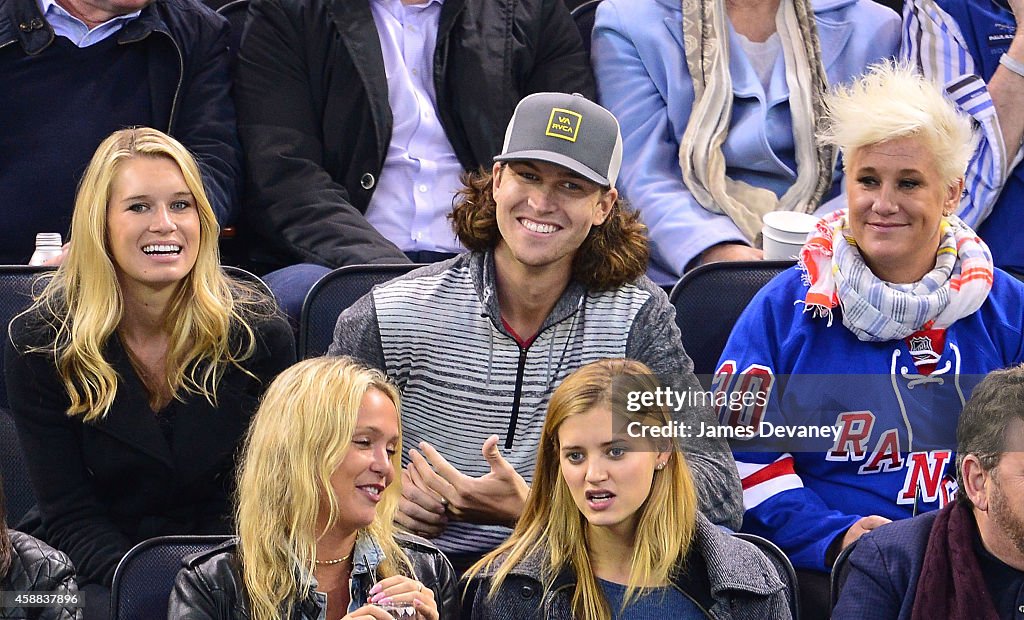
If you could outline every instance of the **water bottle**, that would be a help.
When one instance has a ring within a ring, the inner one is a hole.
[[[62,239],[60,233],[40,233],[36,234],[35,250],[29,262],[30,266],[42,266],[44,262],[53,258],[61,256],[62,252]]]

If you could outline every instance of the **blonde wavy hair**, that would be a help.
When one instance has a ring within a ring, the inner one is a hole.
[[[547,591],[563,568],[570,568],[576,575],[576,586],[572,601],[573,617],[589,620],[612,620],[611,610],[591,568],[586,532],[588,522],[576,505],[561,472],[559,453],[558,429],[567,419],[607,405],[617,422],[641,420],[646,424],[665,425],[671,421],[666,409],[658,407],[642,407],[635,413],[626,411],[626,393],[633,391],[654,391],[660,385],[643,363],[624,359],[605,359],[585,365],[567,377],[552,395],[541,437],[532,486],[522,515],[509,539],[470,568],[465,577],[467,582],[478,573],[493,573],[488,596],[494,596],[513,569],[528,556],[539,553],[543,559],[542,577]],[[674,451],[663,470],[656,471],[650,492],[640,511],[623,609],[650,584],[667,582],[682,565],[690,549],[696,530],[696,491],[687,465],[679,452]]]
[[[249,319],[273,314],[273,302],[255,288],[226,276],[220,266],[218,241],[219,227],[202,182],[199,169],[192,155],[177,140],[155,129],[140,127],[117,131],[105,139],[96,150],[79,185],[71,225],[72,242],[65,260],[54,273],[44,276],[45,286],[24,315],[41,316],[55,336],[48,346],[30,349],[53,355],[57,370],[70,399],[68,415],[82,415],[85,422],[103,417],[114,402],[118,388],[118,375],[104,355],[104,347],[117,330],[126,309],[108,242],[108,207],[112,186],[124,162],[137,157],[168,158],[177,164],[194,198],[201,225],[197,261],[172,298],[167,318],[170,339],[166,362],[168,371],[165,381],[175,398],[182,399],[181,390],[203,396],[215,407],[217,387],[228,363],[247,371],[238,364],[252,355],[257,341]],[[154,406],[159,394],[153,393],[150,404]]]
[[[330,477],[348,452],[364,395],[371,389],[379,390],[400,408],[399,392],[380,371],[367,368],[347,357],[323,357],[304,360],[281,373],[270,385],[250,426],[238,476],[237,522],[242,573],[254,620],[275,620],[291,616],[293,606],[311,585],[315,563],[317,538],[336,525],[341,508],[331,490]],[[395,541],[393,520],[401,494],[400,478],[396,478],[382,494],[374,522],[363,530],[380,545],[386,558],[376,571],[379,577],[401,574],[411,575],[412,570],[406,555]],[[323,532],[316,527],[322,500],[326,499],[330,509]],[[391,461],[396,472],[401,471],[401,429],[399,420],[399,441]]]
[[[920,137],[933,155],[943,182],[948,186],[954,185],[964,174],[974,150],[972,144],[972,123],[969,117],[958,110],[938,86],[916,71],[913,65],[889,60],[871,65],[861,77],[848,86],[839,86],[826,96],[825,103],[828,112],[824,126],[818,137],[822,143],[838,146],[844,154],[844,169],[857,149],[903,137]]]

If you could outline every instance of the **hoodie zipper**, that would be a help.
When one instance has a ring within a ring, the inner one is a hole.
[[[514,435],[517,424],[522,393],[522,388],[524,377],[528,349],[519,345],[519,354],[515,386],[511,415],[505,442],[505,449],[510,450],[513,445]]]

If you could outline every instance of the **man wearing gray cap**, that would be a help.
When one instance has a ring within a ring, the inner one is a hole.
[[[616,118],[604,108],[578,95],[539,93],[524,98],[517,107],[492,170],[467,175],[451,217],[457,236],[471,252],[419,270],[372,291],[339,317],[330,354],[351,356],[386,372],[403,390],[402,422],[406,445],[413,447],[404,458],[403,497],[397,522],[411,531],[431,537],[460,570],[506,538],[525,501],[549,396],[566,376],[583,365],[604,358],[632,358],[643,362],[679,392],[700,389],[680,340],[673,309],[663,291],[644,276],[648,254],[645,231],[635,212],[621,204],[614,186],[621,161],[621,139]],[[688,440],[685,449],[700,492],[701,508],[711,520],[737,528],[743,511],[735,464],[724,440]],[[676,413],[683,424],[715,424],[709,407],[683,407]]]

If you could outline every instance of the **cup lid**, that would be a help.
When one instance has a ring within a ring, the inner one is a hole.
[[[763,222],[766,226],[781,232],[785,232],[805,234],[811,232],[820,218],[813,215],[805,213],[789,211],[774,211],[765,214],[763,217]]]

